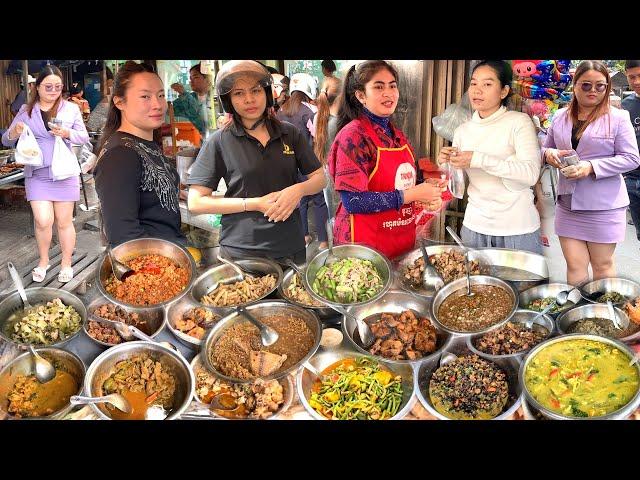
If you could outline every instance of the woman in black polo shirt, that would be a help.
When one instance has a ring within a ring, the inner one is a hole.
[[[301,198],[321,191],[326,182],[320,163],[308,142],[292,124],[278,121],[271,112],[273,101],[270,75],[267,69],[254,60],[230,61],[223,65],[216,79],[216,88],[224,110],[232,115],[233,120],[222,129],[215,132],[203,146],[192,168],[187,184],[191,185],[188,200],[189,211],[193,213],[223,213],[220,237],[221,249],[232,257],[265,256],[278,261],[289,257],[299,264],[306,261],[304,232],[298,207]],[[211,197],[221,178],[225,179],[227,190],[224,198]],[[297,183],[297,170],[309,177],[305,182]]]

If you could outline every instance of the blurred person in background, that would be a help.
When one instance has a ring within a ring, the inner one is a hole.
[[[201,134],[203,139],[206,137],[209,119],[213,113],[211,111],[211,75],[201,73],[201,64],[199,63],[190,68],[189,73],[190,84],[192,91],[187,93],[185,88],[182,84],[175,82],[170,87],[179,94],[179,97],[173,101],[174,115],[184,117],[194,125]]]
[[[634,93],[626,97],[622,102],[622,108],[629,112],[630,117],[638,145],[640,145],[640,60],[626,60],[625,65],[625,72],[630,87]],[[640,167],[628,172],[624,175],[626,187],[629,195],[630,203],[629,207],[638,240],[640,240]]]

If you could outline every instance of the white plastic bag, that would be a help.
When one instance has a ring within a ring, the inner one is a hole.
[[[90,172],[95,166],[97,162],[97,156],[93,152],[93,148],[92,143],[88,142],[82,146],[78,160],[80,164],[82,173],[86,174]]]
[[[443,113],[432,118],[433,127],[436,134],[444,138],[449,141],[453,141],[454,132],[458,126],[465,122],[470,120],[472,116],[472,112],[466,92],[459,103],[450,104]]]
[[[30,128],[25,124],[22,132],[18,140],[15,153],[15,157],[16,163],[38,167],[43,165],[43,157],[42,152]]]
[[[77,159],[75,155],[65,144],[61,137],[56,136],[51,166],[51,171],[54,181],[63,180],[70,177],[79,175],[81,170]]]

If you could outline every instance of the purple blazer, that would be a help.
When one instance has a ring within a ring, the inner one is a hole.
[[[634,130],[628,111],[611,107],[610,113],[597,119],[586,128],[576,149],[576,153],[581,160],[587,160],[592,164],[594,175],[579,179],[567,179],[560,173],[558,195],[572,194],[571,210],[611,210],[629,205],[629,198],[622,175],[640,166],[640,156]],[[547,148],[572,150],[571,139],[572,122],[566,107],[557,111],[548,130],[542,149],[543,158]]]
[[[49,178],[53,179],[50,167],[52,159],[55,142],[55,136],[50,132],[46,130],[38,103],[35,103],[31,116],[30,118],[26,110],[26,104],[21,107],[19,112],[13,120],[9,128],[2,136],[2,144],[9,147],[14,147],[18,139],[12,140],[8,138],[9,133],[17,122],[22,122],[29,126],[33,133],[43,153],[43,167],[36,167],[25,165],[24,169],[25,177],[30,179],[35,169],[47,168]],[[75,104],[66,100],[62,100],[55,118],[62,120],[62,126],[70,130],[70,139],[63,139],[68,147],[71,144],[81,145],[89,141],[89,136],[85,127],[79,107]]]

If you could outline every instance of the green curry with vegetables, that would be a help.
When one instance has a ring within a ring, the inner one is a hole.
[[[525,383],[528,390],[535,399],[546,408],[563,415],[574,417],[593,417],[606,415],[625,406],[636,394],[640,380],[635,366],[629,366],[629,357],[617,347],[606,343],[583,339],[575,339],[556,342],[542,349],[531,359],[525,371]]]

